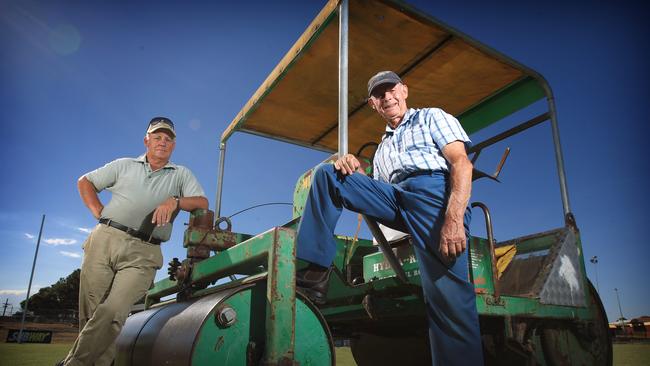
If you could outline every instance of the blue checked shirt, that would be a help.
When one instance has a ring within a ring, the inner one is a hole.
[[[401,123],[394,129],[387,125],[385,134],[375,153],[374,164],[374,178],[380,181],[390,183],[398,183],[409,175],[418,171],[427,170],[449,171],[448,164],[442,153],[442,149],[449,143],[456,141],[463,141],[468,148],[471,141],[456,118],[438,108],[411,109],[407,110]]]

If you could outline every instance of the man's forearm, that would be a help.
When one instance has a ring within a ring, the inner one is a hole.
[[[93,216],[98,220],[104,207],[99,198],[95,189],[94,185],[83,175],[78,181],[78,189],[82,200],[85,205],[91,212]]]
[[[185,211],[192,211],[196,209],[208,209],[208,201],[205,197],[201,196],[193,196],[189,197],[179,197],[179,208]]]
[[[450,174],[450,195],[448,201],[446,213],[446,218],[462,221],[471,193],[472,163],[466,158],[464,159],[459,159],[451,165]]]

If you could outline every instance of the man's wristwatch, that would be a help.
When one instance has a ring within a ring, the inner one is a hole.
[[[176,202],[176,210],[180,209],[180,197],[178,196],[174,196],[172,197]]]

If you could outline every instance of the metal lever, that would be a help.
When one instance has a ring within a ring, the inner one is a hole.
[[[507,159],[509,155],[510,149],[511,148],[507,147],[504,152],[498,165],[494,173],[495,174],[490,175],[479,170],[474,168],[472,174],[472,181],[482,178],[488,178],[500,183],[498,177],[504,164]],[[481,151],[477,151],[474,155],[472,159],[473,165]]]
[[[485,217],[487,238],[488,243],[490,252],[491,260],[491,269],[493,280],[494,292],[493,297],[498,301],[500,294],[500,286],[498,280],[498,276],[497,263],[495,253],[495,246],[496,242],[494,238],[492,221],[491,216],[489,210],[485,204],[481,202],[473,202],[470,207],[474,208],[479,207],[483,212]],[[510,150],[507,148],[506,152]]]
[[[497,179],[506,160],[509,155],[510,149],[511,148],[507,147],[506,148],[498,165],[496,169],[494,174],[492,176],[494,179],[498,181]]]
[[[401,264],[395,255],[383,233],[376,222],[365,215],[362,215],[372,235],[377,239],[378,245],[384,256],[396,274],[399,281],[407,285],[408,280],[406,275]]]

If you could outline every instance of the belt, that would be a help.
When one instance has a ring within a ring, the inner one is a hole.
[[[157,238],[153,238],[152,235],[146,234],[142,232],[123,225],[119,223],[106,218],[101,218],[99,221],[100,224],[104,224],[111,227],[115,228],[128,234],[143,241],[156,245],[160,245],[161,240]]]
[[[441,170],[418,170],[408,174],[398,182],[398,183],[410,178],[417,176],[423,175],[442,174],[446,175],[449,173],[448,172]]]

